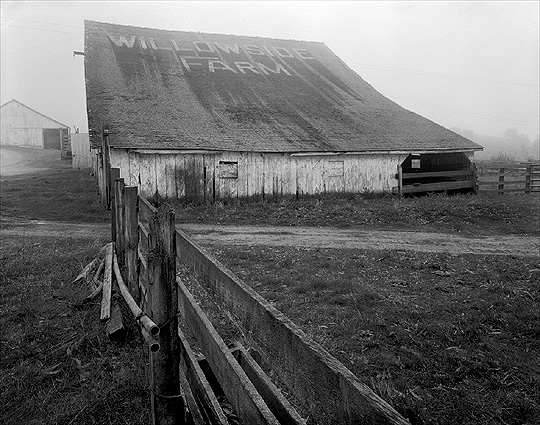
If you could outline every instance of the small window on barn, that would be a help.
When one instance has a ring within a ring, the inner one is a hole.
[[[421,168],[421,164],[420,159],[411,159],[411,168],[415,169],[419,169]]]
[[[219,178],[224,179],[238,179],[238,161],[219,161],[218,174]]]

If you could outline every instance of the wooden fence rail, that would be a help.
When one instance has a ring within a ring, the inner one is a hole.
[[[112,236],[133,297],[159,328],[159,352],[149,352],[152,424],[228,424],[228,418],[220,404],[208,374],[202,367],[203,359],[243,425],[282,424],[305,425],[305,421],[255,361],[260,360],[292,395],[301,412],[310,416],[310,424],[370,424],[407,425],[407,421],[337,360],[300,330],[297,326],[216,260],[191,241],[183,232],[175,227],[174,211],[166,204],[156,206],[143,197],[137,195],[137,187],[125,185],[117,170],[110,169]],[[176,262],[182,262],[192,271],[243,333],[250,349],[238,345],[233,351],[227,347],[185,285],[176,275]],[[178,322],[180,316],[205,357],[201,360],[195,356]]]
[[[403,173],[401,165],[398,165],[398,173],[395,175],[398,180],[398,192],[400,195],[414,193],[444,191],[464,189],[469,189],[475,193],[477,189],[476,180],[476,170],[473,162],[471,168],[462,170],[449,171]],[[432,181],[441,179],[444,181]]]
[[[477,184],[482,186],[482,191],[495,191],[500,194],[511,192],[522,192],[528,194],[536,192],[540,192],[540,164],[533,164],[529,163],[520,165],[508,165],[500,166],[495,168],[486,166]]]

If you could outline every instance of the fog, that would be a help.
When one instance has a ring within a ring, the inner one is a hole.
[[[15,99],[65,124],[87,132],[83,56],[73,56],[73,51],[84,51],[83,19],[121,24],[175,30],[207,32],[315,41],[323,42],[349,66],[376,89],[402,106],[481,143],[494,139],[504,147],[526,146],[534,152],[539,130],[539,2],[247,2],[55,2],[1,1],[1,103]]]

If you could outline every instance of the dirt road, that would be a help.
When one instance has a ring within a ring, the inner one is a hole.
[[[537,237],[521,236],[490,236],[470,238],[451,234],[437,233],[394,231],[384,231],[349,229],[302,227],[244,226],[221,226],[197,224],[184,224],[180,227],[196,241],[204,245],[242,245],[291,246],[318,248],[382,249],[409,250],[421,252],[442,252],[458,254],[467,253],[524,256],[531,256],[538,255],[540,251],[540,242]]]
[[[390,231],[305,227],[253,226],[222,226],[186,223],[178,227],[203,246],[225,245],[246,246],[295,246],[305,248],[334,248],[394,250],[402,251],[435,252],[457,254],[512,255],[518,257],[538,256],[540,252],[540,241],[534,236],[488,236],[471,238],[444,233],[404,232]],[[107,238],[110,234],[110,225],[106,223],[69,223],[50,221],[26,220],[22,218],[13,218],[3,217],[0,221],[0,235],[37,236],[75,237],[92,239],[99,238]]]
[[[457,235],[441,233],[383,231],[350,229],[303,227],[253,226],[221,226],[187,223],[179,227],[197,242],[207,247],[224,245],[245,246],[295,246],[305,248],[335,248],[392,250],[407,251],[451,253],[456,254],[469,253],[489,255],[510,255],[520,257],[539,255],[540,249],[540,242],[537,237],[523,236],[490,236],[470,238]],[[22,218],[13,218],[3,217],[0,222],[0,235],[37,236],[75,237],[92,239],[110,237],[110,224],[79,223],[81,224],[46,221],[26,220]]]

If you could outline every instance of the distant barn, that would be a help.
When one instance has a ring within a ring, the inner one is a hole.
[[[85,66],[87,103],[91,145],[99,155],[103,154],[102,125],[107,124],[111,166],[120,168],[126,184],[138,185],[144,194],[151,196],[157,191],[164,197],[208,201],[225,198],[298,196],[336,193],[393,192],[400,183],[397,172],[414,173],[452,172],[470,169],[474,154],[481,146],[429,120],[403,108],[383,96],[353,71],[322,43],[229,35],[160,30],[85,21]],[[452,188],[472,187],[457,183]],[[102,155],[96,164],[103,164]]]
[[[45,115],[33,109],[14,99],[0,106],[1,131],[0,136],[2,145],[27,146],[48,149],[54,149],[61,150],[64,142],[69,141],[68,136],[70,131],[68,126]]]

